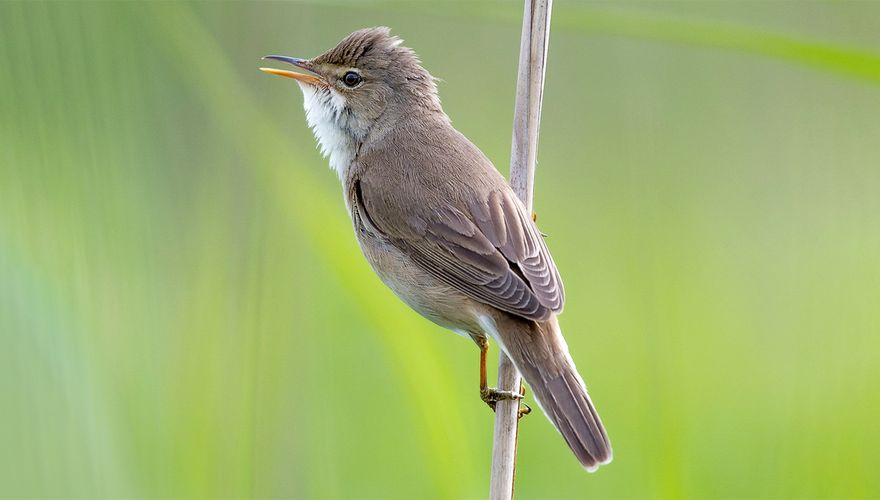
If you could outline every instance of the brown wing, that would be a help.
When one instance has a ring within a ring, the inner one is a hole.
[[[558,272],[540,233],[520,202],[509,188],[492,190],[482,199],[473,199],[460,208],[452,205],[443,205],[414,213],[405,213],[389,200],[372,200],[369,194],[365,203],[359,185],[356,199],[369,224],[433,276],[476,300],[505,311],[533,320],[546,320],[551,312],[561,312],[564,301],[564,291]],[[371,200],[382,204],[381,210],[370,210]]]
[[[520,271],[532,292],[543,306],[555,313],[561,312],[564,304],[564,290],[561,279],[543,237],[519,200],[510,189],[491,192],[486,201],[479,203],[472,203],[470,207],[474,222],[479,229],[510,263],[512,271]]]

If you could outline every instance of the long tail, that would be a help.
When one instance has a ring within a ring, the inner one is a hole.
[[[569,354],[567,344],[562,336],[555,316],[546,321],[539,322],[529,321],[506,315],[502,318],[498,318],[497,331],[491,332],[524,377],[542,410],[561,434],[582,465],[591,472],[612,460],[612,450],[606,431]]]

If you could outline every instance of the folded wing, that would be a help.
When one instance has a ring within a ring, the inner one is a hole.
[[[415,262],[436,278],[476,300],[510,313],[534,320],[546,320],[551,313],[561,312],[564,302],[564,291],[560,277],[542,236],[522,205],[510,189],[494,189],[486,196],[456,206],[448,204],[407,214],[396,211],[393,204],[383,204],[383,210],[370,210],[370,196],[365,204],[363,194],[359,192],[356,199],[369,223],[391,243],[412,257]]]

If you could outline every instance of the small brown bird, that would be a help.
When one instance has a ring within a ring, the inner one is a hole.
[[[585,468],[592,471],[613,458],[608,437],[570,356],[555,316],[563,310],[564,287],[540,231],[508,184],[482,152],[454,128],[441,107],[434,80],[411,49],[401,46],[401,40],[384,27],[358,30],[325,53],[309,60],[276,55],[264,57],[289,63],[308,73],[262,68],[266,72],[295,79],[302,90],[307,120],[330,164],[342,181],[346,202],[362,252],[381,280],[410,307],[435,323],[474,340],[481,351],[480,395],[492,408],[500,399],[521,399],[522,395],[488,388],[485,371],[488,338],[493,338],[510,358],[534,392],[536,400]]]

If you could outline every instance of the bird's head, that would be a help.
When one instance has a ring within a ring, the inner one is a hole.
[[[264,58],[281,61],[295,66],[300,72],[260,67],[262,71],[296,80],[303,92],[305,99],[304,105],[309,123],[326,153],[332,154],[332,145],[327,143],[335,133],[343,134],[343,138],[358,143],[364,140],[374,125],[385,117],[388,123],[415,110],[422,109],[439,112],[440,108],[433,77],[421,66],[419,59],[412,50],[401,45],[401,39],[391,35],[387,27],[379,27],[359,30],[347,36],[337,46],[318,56],[310,59],[271,55]]]

